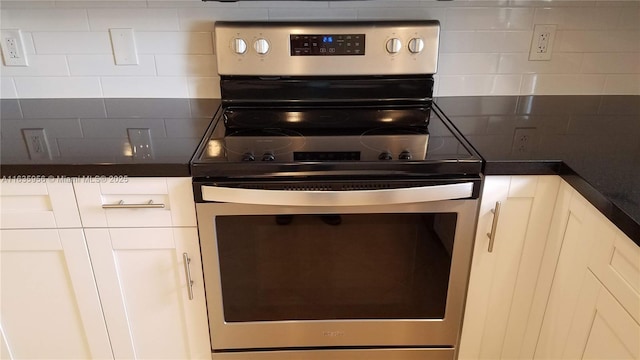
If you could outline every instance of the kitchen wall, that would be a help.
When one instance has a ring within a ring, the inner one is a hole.
[[[529,0],[409,1],[384,0],[364,1],[248,1],[232,3],[204,2],[197,0],[167,1],[163,0],[17,1],[1,0],[0,5],[0,29],[21,29],[29,63],[29,67],[1,67],[0,98],[138,97],[217,98],[219,93],[212,36],[215,20],[328,20],[439,19],[442,25],[440,60],[436,89],[438,96],[544,94],[640,94],[640,1]],[[133,28],[139,65],[115,65],[109,29]],[[557,24],[557,30],[550,61],[528,61],[534,24]]]

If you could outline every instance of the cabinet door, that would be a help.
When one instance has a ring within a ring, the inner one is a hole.
[[[196,228],[132,228],[128,229],[85,229],[88,245],[108,329],[116,359],[186,359],[205,358],[210,359],[211,355],[199,245]],[[187,278],[189,270],[193,284],[193,296],[190,300]],[[190,258],[190,263],[185,268],[184,253]]]
[[[580,293],[573,320],[570,328],[562,358],[567,359],[599,359],[606,360],[615,359],[619,360],[628,359],[636,360],[640,359],[640,326],[633,318],[613,296],[596,278],[592,272],[588,271]]]
[[[61,182],[19,183],[13,183],[2,181],[0,185],[0,226],[4,229],[54,228],[63,228],[80,227],[81,225],[75,197],[71,182],[67,183]]]
[[[120,227],[161,227],[184,226],[196,226],[195,208],[191,183],[191,178],[130,178],[120,183],[102,182],[90,183],[78,182],[74,185],[83,226],[87,228]]]
[[[113,358],[82,230],[78,229],[59,230],[51,229],[35,230],[0,230],[1,312],[0,328],[1,334],[0,359],[104,359]]]
[[[532,308],[536,282],[544,251],[547,233],[560,181],[558,176],[493,176],[486,178],[482,198],[477,232],[459,354],[459,359],[515,359],[527,356],[521,355],[521,348],[528,326],[528,316]],[[491,211],[496,205],[497,200],[501,202],[501,209],[496,228],[492,229],[494,216]],[[489,232],[495,232],[494,250],[488,253]]]
[[[546,257],[558,259],[554,266],[546,266],[553,280],[535,352],[535,359],[640,359],[640,328],[637,321],[640,298],[638,281],[639,249],[596,209],[567,184],[563,182],[561,192],[563,196],[559,197],[550,232]]]
[[[552,284],[537,345],[535,351],[535,359],[561,359],[566,343],[581,289],[587,273],[587,266],[595,239],[612,236],[606,232],[602,232],[603,228],[596,215],[597,211],[572,189],[564,183],[561,191],[569,194],[568,199],[559,202],[556,208],[549,238],[549,254],[558,251],[558,255],[550,254],[549,258],[557,258],[556,264],[547,264],[552,273]]]

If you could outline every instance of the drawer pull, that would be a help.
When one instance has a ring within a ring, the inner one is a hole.
[[[183,253],[184,267],[187,284],[188,288],[187,286],[189,300],[193,300],[194,296],[193,293],[193,286],[194,282],[191,277],[190,267],[190,263],[191,259],[189,257],[187,252]]]
[[[495,207],[496,208],[491,210],[491,211],[494,215],[491,230],[492,231],[486,234],[489,238],[488,251],[490,254],[493,250],[495,239],[495,238],[497,231],[497,225],[501,207],[501,202],[497,200]]]
[[[125,205],[124,200],[120,200],[117,204],[103,204],[102,207],[104,209],[122,209],[145,208],[165,208],[165,204],[162,203],[156,204],[152,201],[154,200],[150,200],[146,203],[130,204],[126,204]]]

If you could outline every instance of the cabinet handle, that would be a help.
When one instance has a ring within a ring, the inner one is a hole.
[[[188,288],[188,294],[189,300],[193,300],[193,286],[194,282],[191,277],[190,268],[190,263],[191,259],[189,257],[187,252],[183,253],[184,267]]]
[[[104,209],[121,209],[144,208],[164,208],[165,204],[161,203],[157,204],[153,203],[153,200],[150,200],[146,203],[130,204],[126,204],[125,205],[124,200],[120,200],[117,204],[103,204],[102,207]]]
[[[496,208],[491,210],[491,211],[494,215],[491,230],[492,231],[486,234],[489,238],[488,251],[490,254],[493,250],[495,239],[495,238],[497,231],[497,225],[501,207],[501,201],[497,201],[495,207]]]

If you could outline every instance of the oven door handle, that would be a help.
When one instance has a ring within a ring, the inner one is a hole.
[[[269,190],[234,188],[217,186],[201,185],[202,199],[208,201],[243,204],[262,205],[295,206],[364,206],[387,205],[436,201],[459,199],[471,197],[473,192],[473,182],[418,187],[374,190],[332,191],[303,191],[281,190]]]

